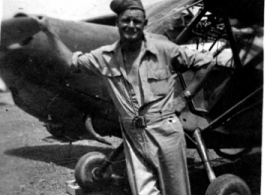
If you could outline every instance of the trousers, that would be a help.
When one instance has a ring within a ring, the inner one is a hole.
[[[123,126],[123,137],[124,149],[126,160],[127,173],[130,185],[133,195],[191,195],[187,165],[186,154],[186,143],[182,126],[176,115],[172,115],[160,121],[149,122],[145,128],[138,128],[134,126],[129,122],[122,122]]]

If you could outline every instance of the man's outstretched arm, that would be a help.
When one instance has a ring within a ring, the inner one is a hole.
[[[57,56],[61,62],[55,68],[57,69],[65,75],[70,73],[70,69],[72,57],[73,53],[70,50],[62,41],[58,35],[52,28],[50,25],[49,20],[49,18],[45,16],[32,16],[32,17],[39,25],[40,30],[44,32],[47,36],[48,40],[51,45],[54,52]]]

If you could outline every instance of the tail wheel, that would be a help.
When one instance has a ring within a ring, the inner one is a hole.
[[[99,177],[95,174],[97,170],[107,157],[105,155],[99,152],[90,152],[81,157],[77,164],[75,168],[75,176],[77,184],[83,189],[89,189],[100,190],[100,188],[106,186],[110,181],[112,173],[112,169],[111,166],[108,167],[104,174]]]
[[[238,177],[234,175],[229,174],[225,174],[223,175],[218,177],[214,180],[212,182],[207,189],[206,194],[204,195],[251,195],[250,189],[244,181]]]

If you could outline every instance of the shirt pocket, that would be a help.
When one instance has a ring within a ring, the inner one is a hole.
[[[168,81],[171,75],[170,71],[165,67],[166,68],[153,69],[155,70],[151,69],[147,72],[147,80],[149,84],[150,88],[154,95],[159,96],[164,96],[168,94],[169,92],[169,86]]]

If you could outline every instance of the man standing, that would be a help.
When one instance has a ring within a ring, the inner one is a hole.
[[[61,41],[57,35],[49,28],[49,24],[46,18],[38,19],[39,24],[41,29],[45,32],[58,55],[64,63],[64,66],[60,68],[67,74],[79,71],[85,72],[91,70],[96,74],[102,78],[109,91],[111,97],[120,115],[120,120],[122,127],[128,177],[131,189],[134,195],[154,195],[158,194],[167,195],[190,195],[190,190],[185,150],[186,146],[183,129],[179,120],[175,113],[180,112],[184,109],[188,100],[199,90],[211,67],[212,56],[208,54],[204,54],[184,49],[168,41],[154,39],[152,34],[144,33],[144,28],[147,23],[144,9],[140,0],[112,0],[110,7],[117,15],[117,25],[120,36],[120,40],[111,45],[105,46],[87,53],[83,54],[79,52],[72,53]],[[195,78],[179,97],[177,107],[173,103],[175,78],[180,73],[192,68],[195,72]]]

